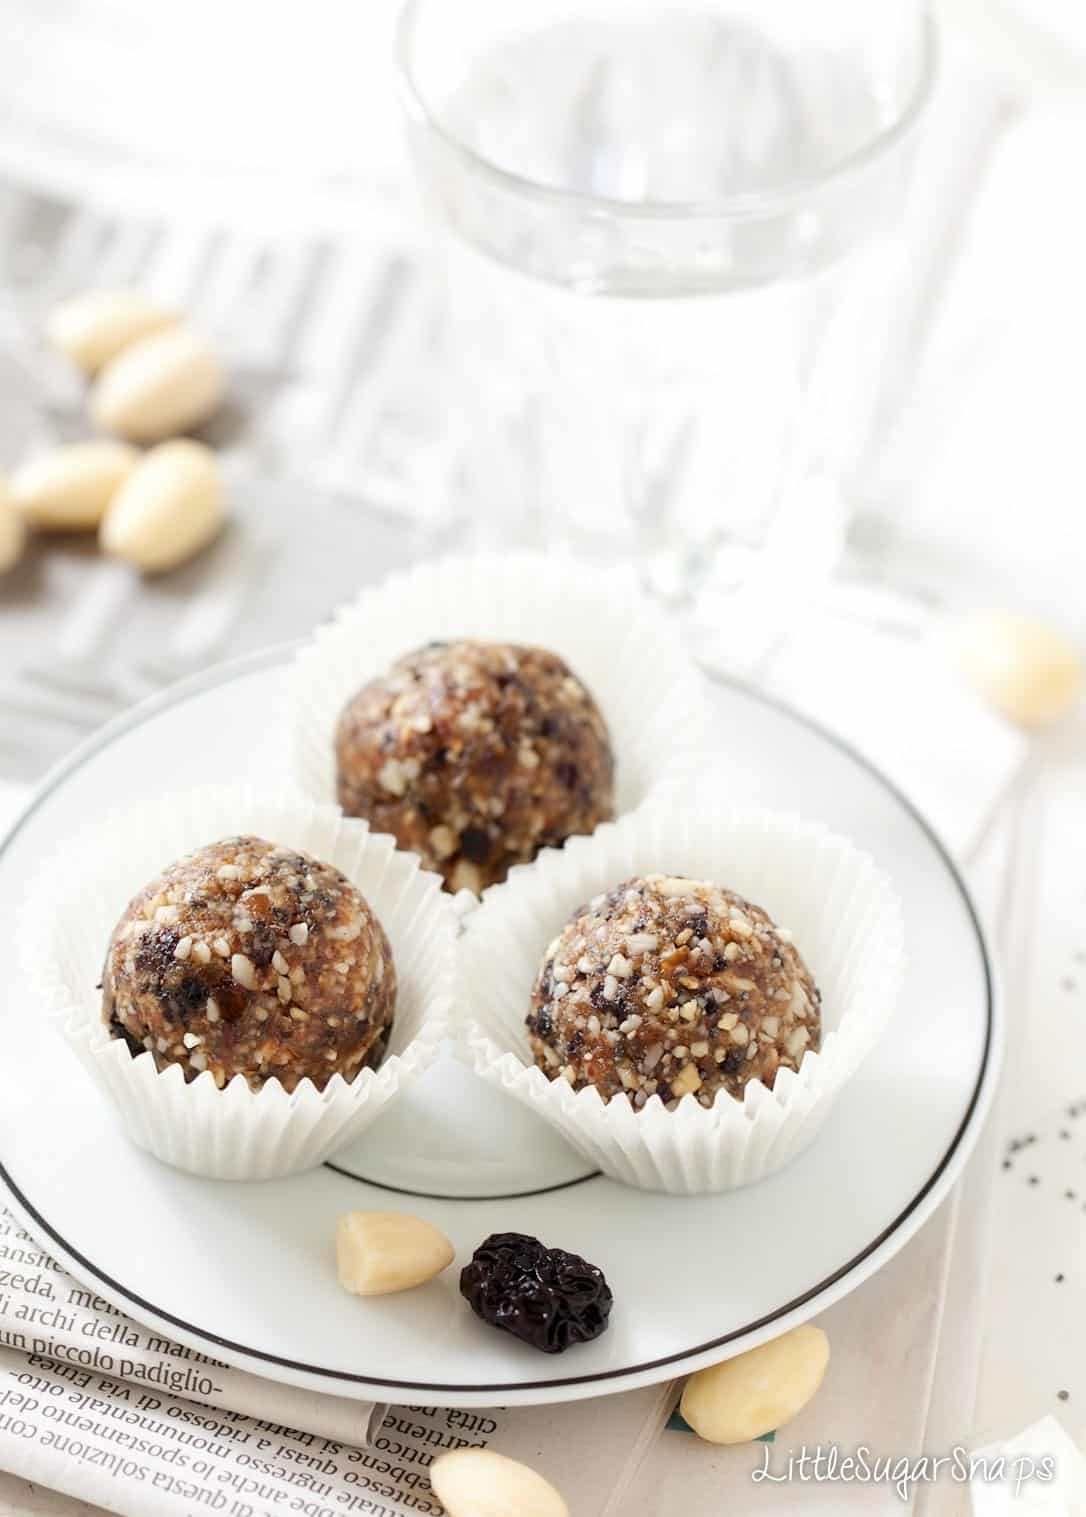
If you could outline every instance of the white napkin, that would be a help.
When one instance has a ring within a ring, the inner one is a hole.
[[[893,780],[934,826],[960,860],[968,856],[1025,757],[1028,745],[1020,732],[982,706],[957,675],[941,647],[937,629],[917,628],[907,602],[883,593],[881,620],[864,624],[831,608],[817,611],[774,660],[767,679],[769,690],[829,726],[856,746]]]
[[[1010,1439],[974,1452],[973,1460],[982,1462],[970,1484],[974,1517],[1086,1517],[1086,1459],[1054,1417],[1048,1415]]]
[[[0,838],[4,837],[30,792],[30,787],[0,779]]]

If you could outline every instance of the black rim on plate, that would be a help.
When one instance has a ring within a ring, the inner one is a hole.
[[[822,1280],[772,1312],[720,1336],[660,1358],[589,1374],[490,1384],[401,1381],[308,1364],[233,1341],[176,1316],[127,1288],[70,1244],[33,1205],[0,1157],[0,1180],[32,1231],[51,1240],[66,1257],[111,1293],[154,1318],[213,1348],[224,1349],[253,1361],[325,1379],[404,1392],[446,1392],[494,1396],[621,1380],[679,1363],[723,1347],[781,1320],[824,1293],[878,1251],[924,1202],[956,1156],[977,1110],[993,1053],[995,1004],[994,977],[989,950],[971,896],[952,857],[920,811],[875,765],[849,743],[784,702],[751,689],[738,681],[713,675],[716,681],[776,710],[828,742],[872,776],[922,831],[953,881],[971,924],[983,968],[986,1000],[984,1045],[976,1081],[963,1118],[938,1165],[905,1207],[869,1244]],[[212,667],[153,696],[107,724],[50,771],[19,818],[0,843],[0,862],[22,828],[56,789],[85,762],[158,713],[197,696],[208,689],[283,662],[294,649],[288,644]],[[576,1184],[603,1177],[586,1176]]]
[[[345,1178],[388,1193],[430,1200],[472,1203],[494,1202],[528,1198],[573,1188],[602,1176],[598,1170],[548,1185],[540,1186],[525,1190],[490,1194],[463,1194],[448,1192],[428,1192],[382,1182],[354,1172],[338,1164],[325,1160],[323,1167]]]

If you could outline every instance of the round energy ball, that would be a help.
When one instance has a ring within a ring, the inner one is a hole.
[[[383,1058],[395,1010],[396,974],[386,934],[361,894],[338,870],[303,854],[248,835],[215,842],[171,865],[131,900],[111,936],[103,977],[103,1016],[114,1036],[123,1037],[135,1055],[150,1051],[160,1069],[178,1063],[189,1081],[208,1069],[220,1088],[238,1073],[255,1089],[274,1077],[290,1092],[307,1076],[319,1090],[336,1072],[348,1081]]]
[[[613,816],[614,760],[605,719],[586,688],[557,654],[538,648],[467,641],[432,643],[398,661],[386,674],[367,683],[341,712],[335,740],[338,800],[347,814],[367,818],[375,830],[393,834],[400,846],[415,852],[454,889],[480,890],[503,879],[513,863],[530,861],[541,848],[590,831]]]
[[[533,989],[527,1024],[535,1060],[551,1079],[564,1078],[576,1089],[595,1085],[604,1101],[621,1094],[639,1111],[654,1094],[671,1110],[686,1093],[708,1108],[721,1090],[741,1099],[745,1084],[758,1077],[771,1088],[781,1066],[797,1070],[806,1050],[820,1047],[820,994],[786,931],[776,926],[762,909],[717,885],[658,874],[625,881],[580,909],[548,947]]]

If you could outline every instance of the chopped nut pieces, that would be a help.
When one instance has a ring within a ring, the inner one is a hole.
[[[533,990],[527,1025],[535,1060],[550,1078],[564,1078],[577,1090],[593,1084],[605,1100],[623,1094],[638,1111],[655,1095],[671,1110],[687,1094],[709,1108],[721,1090],[740,1098],[747,1083],[756,1078],[771,1087],[781,1066],[797,1070],[806,1050],[820,1047],[820,995],[788,935],[760,908],[713,884],[654,874],[621,883],[576,914],[547,950]]]
[[[203,549],[220,532],[225,516],[225,492],[215,453],[199,442],[185,439],[164,443],[145,454],[110,500],[100,531],[100,544],[105,552],[132,563],[146,573],[161,573],[186,561]]]
[[[1027,617],[1005,613],[978,613],[964,619],[952,631],[953,650],[963,675],[989,704],[1015,723],[1028,727],[1040,726],[1057,719],[1072,705],[1083,685],[1083,660],[1072,642],[1052,626]]]
[[[593,829],[613,815],[613,758],[606,724],[591,695],[557,655],[537,648],[462,641],[431,644],[399,660],[387,674],[368,683],[351,699],[340,717],[335,740],[339,800],[348,815],[364,816],[444,876],[449,888],[478,891],[504,878],[513,863],[530,861],[540,849]]]
[[[103,439],[66,445],[32,458],[15,471],[11,479],[11,495],[13,503],[27,525],[43,530],[66,531],[97,528],[114,498],[138,464],[139,456],[136,450],[123,443]]]
[[[812,1399],[822,1382],[830,1357],[828,1337],[820,1328],[807,1324],[724,1362],[695,1373],[686,1384],[680,1404],[682,1416],[700,1437],[715,1444],[744,1444],[786,1425]]]
[[[0,477],[0,575],[15,567],[22,555],[26,538],[26,528],[22,517],[16,508],[4,480]]]
[[[434,1461],[428,1472],[432,1488],[448,1517],[569,1517],[567,1505],[554,1487],[531,1468],[488,1449],[471,1447],[445,1452]]]
[[[205,338],[185,327],[177,326],[156,331],[129,345],[102,367],[90,393],[90,411],[99,425],[131,442],[150,444],[183,434],[204,424],[218,408],[225,391],[225,371],[216,350]]]
[[[339,1217],[336,1233],[337,1264],[339,1281],[347,1291],[364,1296],[384,1295],[412,1288],[434,1277],[448,1266],[454,1258],[454,1247],[440,1231],[424,1220],[409,1214],[376,1212],[355,1212]]]
[[[46,324],[46,334],[51,345],[89,375],[93,375],[128,346],[152,334],[179,323],[179,313],[153,300],[138,290],[117,289],[92,291],[73,297],[55,308]]]
[[[135,1056],[148,1051],[161,1069],[176,1062],[189,1080],[207,1070],[220,1088],[238,1073],[255,1089],[274,1076],[289,1092],[306,1076],[320,1089],[336,1072],[348,1081],[383,1057],[395,1010],[396,978],[390,947],[380,924],[356,888],[334,868],[304,855],[252,837],[235,837],[205,847],[169,867],[130,902],[111,937],[103,979],[103,1015],[113,1034],[124,1039]]]

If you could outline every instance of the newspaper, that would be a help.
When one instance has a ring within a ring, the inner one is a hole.
[[[361,1513],[374,1517],[423,1517],[441,1512],[426,1472],[443,1450],[497,1443],[503,1453],[535,1465],[562,1486],[575,1469],[578,1499],[584,1511],[601,1513],[610,1508],[673,1407],[675,1388],[664,1385],[594,1402],[590,1420],[577,1403],[547,1409],[545,1451],[541,1453],[540,1418],[534,1408],[473,1410],[427,1407],[386,1407],[298,1390],[233,1369],[141,1327],[66,1273],[23,1232],[13,1218],[0,1212],[0,1469],[131,1517],[190,1517],[207,1512],[242,1517],[279,1513],[308,1517]]]
[[[384,1410],[371,1403],[307,1392],[239,1371],[145,1329],[66,1273],[27,1236],[9,1214],[0,1213],[0,1347],[78,1371],[125,1381],[150,1393],[180,1396],[223,1410],[255,1416],[348,1443],[363,1443],[380,1420]]]

